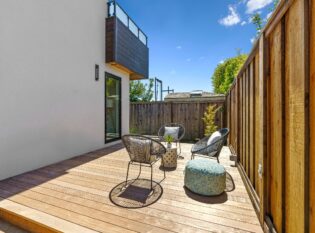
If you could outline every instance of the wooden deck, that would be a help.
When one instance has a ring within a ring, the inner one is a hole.
[[[123,181],[126,175],[128,156],[124,148],[120,144],[109,148],[90,153],[5,180],[0,182],[0,216],[22,227],[35,232],[168,232],[262,232],[256,215],[237,168],[233,166],[234,162],[230,161],[230,153],[228,148],[224,148],[220,157],[221,163],[225,165],[227,171],[232,177],[236,187],[232,192],[227,192],[217,197],[201,197],[187,192],[183,187],[183,167],[190,157],[191,144],[183,144],[183,151],[184,159],[178,161],[178,168],[173,171],[167,171],[166,178],[161,184],[163,188],[163,195],[157,202],[147,207],[139,209],[128,209],[115,206],[109,199],[109,193],[113,187]],[[154,179],[160,181],[163,174],[156,163],[154,173]],[[149,170],[143,169],[142,177],[149,177]],[[133,167],[130,174],[135,177],[138,169]]]

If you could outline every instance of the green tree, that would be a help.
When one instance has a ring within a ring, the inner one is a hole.
[[[130,102],[148,102],[152,100],[153,94],[153,89],[154,81],[153,79],[149,79],[149,82],[147,83],[146,84],[141,81],[131,81],[130,84]]]
[[[267,21],[268,20],[263,20],[263,19],[260,12],[258,12],[254,13],[251,17],[251,21],[256,27],[257,33],[257,37],[259,36],[261,31],[265,25]],[[279,0],[273,0],[273,4],[271,8],[270,6],[270,12],[268,13],[272,13],[276,8],[279,3]]]
[[[254,13],[251,17],[251,22],[256,26],[257,34],[259,35],[264,25],[263,22],[262,18],[260,14],[261,13]]]
[[[223,63],[218,64],[211,79],[212,79],[212,84],[214,88],[214,92],[220,94],[226,94],[234,80],[247,58],[247,54],[240,54],[238,56],[226,59]]]

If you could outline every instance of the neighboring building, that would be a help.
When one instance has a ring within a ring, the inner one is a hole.
[[[102,0],[69,0],[63,1],[41,0],[2,0],[0,4],[0,123],[0,180],[81,154],[98,149],[111,144],[120,139],[121,135],[129,132],[129,79],[148,78],[148,56],[147,37],[115,2],[109,2]]]
[[[204,101],[223,102],[225,102],[225,95],[221,94],[214,94],[209,92],[199,91],[194,91],[190,92],[183,92],[171,93],[167,95],[164,99],[164,101],[169,102],[193,102],[200,101],[198,102]]]

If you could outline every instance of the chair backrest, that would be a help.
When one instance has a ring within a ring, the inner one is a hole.
[[[192,153],[196,154],[200,154],[207,155],[213,157],[218,157],[222,148],[226,142],[228,134],[229,134],[229,130],[228,128],[225,128],[218,130],[220,132],[221,136],[213,142],[210,144],[208,144],[208,141],[210,137],[211,136],[205,137],[196,143],[192,148]]]
[[[227,140],[227,138],[229,134],[229,129],[227,128],[223,128],[218,131],[221,133],[223,141],[225,141],[223,143],[225,144]]]
[[[123,135],[122,138],[123,143],[125,146],[129,155],[131,161],[135,162],[144,163],[150,164],[152,161],[152,156],[161,156],[166,153],[166,148],[159,142],[151,138],[139,135]]]
[[[174,141],[178,141],[182,140],[185,135],[185,129],[183,125],[178,123],[168,123],[164,124],[160,129],[159,128],[158,135],[161,141],[165,141],[164,138],[165,131],[165,127],[178,127],[179,129],[178,138],[179,139]]]
[[[211,145],[209,145],[209,147],[213,147],[216,152],[216,155],[215,153],[214,157],[218,157],[220,154],[221,150],[226,143],[229,132],[229,129],[227,128],[223,128],[219,130],[218,130],[221,134],[221,138],[217,140]]]

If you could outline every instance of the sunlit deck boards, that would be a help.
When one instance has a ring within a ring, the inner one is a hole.
[[[235,190],[217,197],[209,198],[204,198],[184,192],[183,183],[183,171],[185,163],[190,157],[190,144],[183,144],[183,150],[184,160],[179,160],[177,169],[166,173],[167,178],[161,184],[164,191],[162,197],[153,205],[140,209],[128,209],[117,207],[110,202],[109,193],[114,186],[125,179],[128,157],[125,150],[119,145],[106,149],[84,155],[9,179],[0,182],[0,214],[8,210],[19,215],[23,215],[34,223],[38,222],[49,227],[47,231],[53,229],[70,232],[91,232],[95,231],[102,232],[228,232],[258,232],[262,231],[246,190],[236,167],[230,166],[234,163],[229,160],[229,151],[225,147],[220,159],[235,181]],[[154,178],[157,182],[162,178],[163,172],[155,164]],[[131,175],[136,176],[138,167],[132,167]],[[143,170],[142,177],[149,177],[149,170]]]

